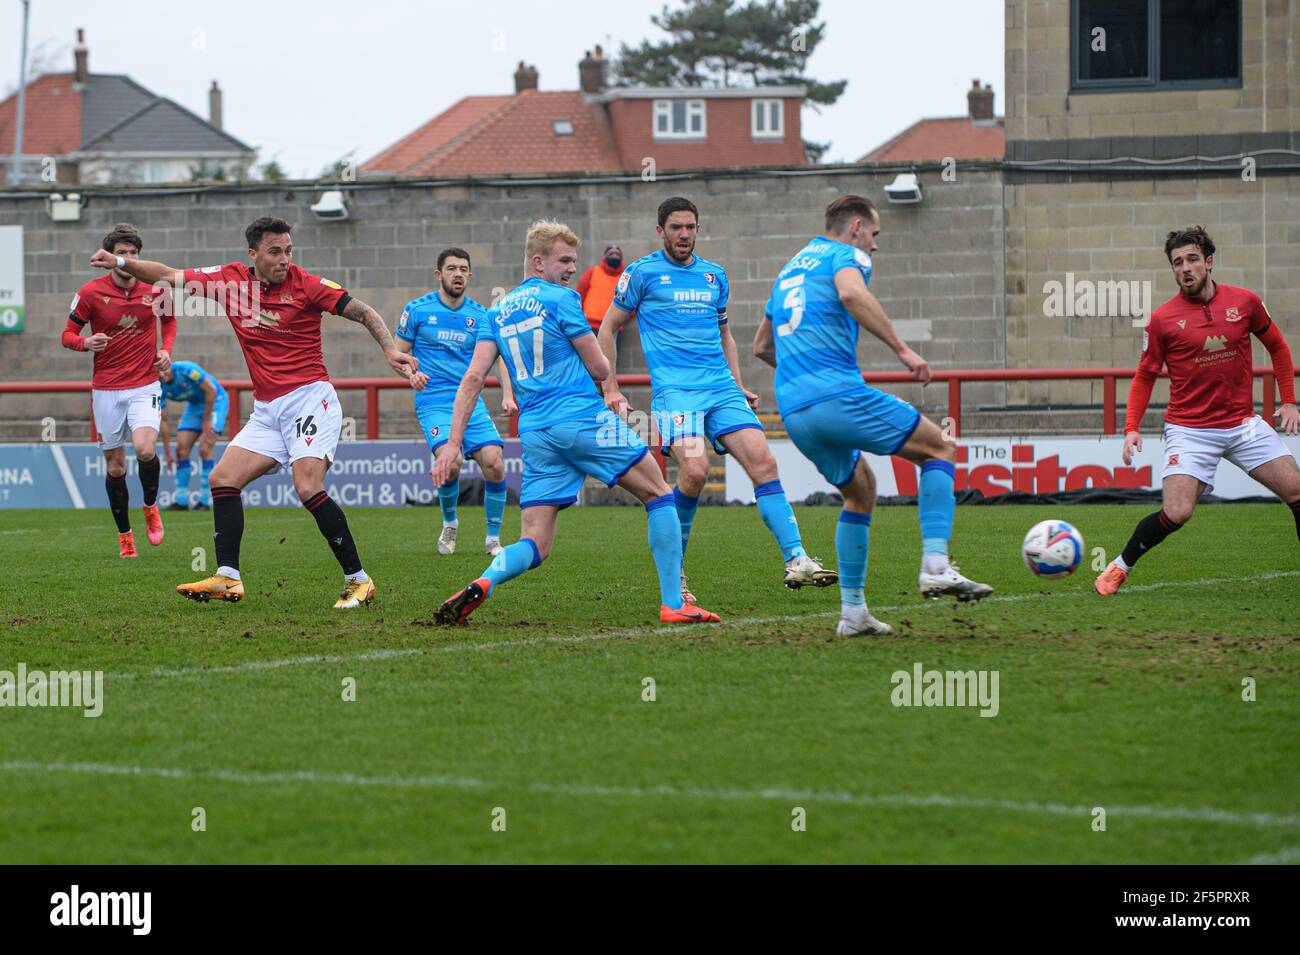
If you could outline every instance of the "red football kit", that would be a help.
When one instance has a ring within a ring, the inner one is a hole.
[[[83,285],[72,300],[69,318],[62,335],[62,344],[74,350],[84,351],[86,346],[80,330],[89,322],[92,334],[105,333],[110,337],[106,347],[94,353],[92,387],[97,390],[125,390],[147,385],[158,380],[155,362],[158,348],[155,303],[158,294],[153,287],[137,280],[125,288],[119,286],[110,272]],[[176,335],[175,317],[168,314],[161,317],[162,349],[171,352]]]
[[[1270,352],[1283,403],[1295,403],[1293,366],[1286,342],[1256,292],[1216,282],[1213,297],[1207,303],[1191,299],[1180,293],[1155,310],[1143,334],[1143,353],[1129,395],[1125,431],[1138,431],[1156,378],[1166,365],[1170,376],[1170,401],[1164,419],[1170,424],[1198,428],[1231,429],[1254,417],[1251,334],[1257,335]]]
[[[321,313],[339,314],[351,297],[339,284],[311,274],[292,264],[284,281],[270,286],[256,279],[249,265],[237,263],[183,271],[185,294],[201,294],[222,304],[239,340],[253,384],[254,398],[267,403],[309,383],[330,380],[323,358],[321,326]]]

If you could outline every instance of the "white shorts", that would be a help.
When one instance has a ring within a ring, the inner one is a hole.
[[[1177,474],[1191,475],[1207,486],[1207,492],[1212,490],[1219,460],[1225,458],[1246,473],[1274,459],[1291,454],[1273,428],[1257,415],[1237,427],[1221,429],[1188,427],[1166,423],[1163,428],[1166,462],[1161,479]]]
[[[300,458],[315,457],[332,461],[339,439],[342,425],[342,412],[336,392],[330,381],[318,381],[300,387],[269,402],[255,400],[251,417],[229,444],[271,458],[284,468]]]
[[[129,443],[133,432],[138,428],[151,428],[156,431],[160,429],[161,413],[160,407],[161,393],[160,383],[156,381],[149,384],[130,389],[114,390],[92,390],[92,408],[95,427],[99,434],[99,447],[105,451],[120,448]]]

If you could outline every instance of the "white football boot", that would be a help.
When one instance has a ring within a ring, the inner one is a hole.
[[[484,544],[485,552],[489,555],[494,557],[502,552],[503,548],[499,537],[494,536],[490,536],[485,538]]]
[[[828,586],[838,582],[838,576],[837,572],[824,569],[816,559],[805,555],[793,559],[787,564],[784,579],[784,585],[789,588],[794,589],[809,585],[820,587]]]
[[[438,553],[445,556],[453,555],[455,551],[458,530],[458,526],[453,524],[445,524],[443,527],[437,542]]]
[[[919,576],[919,587],[921,595],[928,599],[935,599],[947,595],[955,596],[958,602],[977,601],[991,594],[994,589],[989,585],[973,581],[962,575],[956,565],[950,563],[943,571],[936,573],[929,573],[922,569]]]
[[[836,628],[836,636],[881,635],[891,634],[893,630],[891,626],[875,618],[865,605],[859,606],[841,605],[841,617]]]

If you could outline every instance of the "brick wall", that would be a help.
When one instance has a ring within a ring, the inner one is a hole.
[[[89,357],[60,348],[59,339],[71,297],[93,274],[86,263],[102,236],[116,221],[132,221],[144,231],[147,256],[181,267],[243,259],[243,228],[258,215],[279,214],[295,224],[296,259],[303,267],[335,279],[378,309],[392,328],[404,302],[430,289],[436,252],[449,245],[463,246],[473,257],[472,297],[489,302],[493,286],[510,287],[520,279],[526,226],[540,216],[568,221],[582,237],[581,268],[594,263],[607,242],[619,242],[630,260],[655,249],[655,208],[669,194],[689,195],[702,210],[699,253],[725,265],[732,283],[731,316],[748,384],[760,391],[771,409],[770,369],[751,358],[749,348],[775,273],[822,225],[822,209],[840,191],[858,191],[877,198],[884,212],[873,288],[908,339],[938,366],[995,367],[1004,364],[1002,186],[998,172],[960,172],[957,182],[942,183],[937,170],[921,174],[927,197],[923,205],[895,207],[883,201],[883,187],[894,173],[858,166],[841,170],[775,170],[757,174],[709,172],[670,182],[551,181],[526,185],[469,181],[432,187],[397,182],[348,192],[350,221],[318,224],[308,210],[319,190],[294,187],[96,193],[92,190],[80,224],[51,224],[41,197],[0,196],[0,222],[25,226],[27,331],[0,337],[0,379],[89,379]],[[247,375],[234,337],[225,319],[183,319],[175,356],[198,360],[220,377]],[[34,436],[39,419],[51,414],[72,428],[85,427],[86,401],[79,396],[0,396],[0,437]],[[333,377],[385,375],[387,367],[367,333],[352,324],[326,318],[325,357]],[[388,391],[381,400],[384,434],[415,433],[408,395]],[[859,351],[864,368],[901,368],[883,345],[865,335]],[[904,386],[897,393],[936,412],[945,406],[943,387]],[[644,371],[638,347],[626,337],[620,371]],[[344,396],[347,413],[363,419],[361,396]],[[975,401],[996,399],[995,385],[971,390]]]

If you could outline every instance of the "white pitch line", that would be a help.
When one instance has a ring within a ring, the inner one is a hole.
[[[1300,847],[1289,847],[1276,852],[1256,855],[1237,864],[1245,865],[1257,865],[1300,864]]]
[[[167,678],[266,671],[288,667],[361,662],[407,657],[432,653],[481,651],[562,643],[578,643],[664,633],[706,633],[713,629],[812,620],[836,615],[839,611],[822,611],[803,614],[728,619],[717,625],[640,626],[585,634],[561,635],[488,642],[461,642],[426,647],[384,648],[347,655],[310,655],[268,660],[255,660],[222,666],[166,668],[105,674],[107,680],[121,681],[145,677]],[[1209,586],[1220,584],[1294,577],[1300,576],[1300,571],[1284,571],[1237,577],[1209,578],[1135,585],[1125,588],[1126,592]],[[1092,590],[1051,593],[996,595],[986,598],[983,602],[1012,602],[1037,599],[1058,599],[1068,597],[1096,597]],[[940,607],[952,608],[945,602],[927,601],[921,604],[874,606],[872,611],[882,613],[902,611],[925,612]]]
[[[1033,814],[1091,818],[1093,807],[955,795],[871,794],[773,787],[755,789],[659,786],[614,786],[535,782],[514,784],[448,775],[399,776],[368,776],[349,773],[320,773],[312,771],[262,773],[222,769],[200,770],[78,762],[8,761],[0,764],[0,771],[26,771],[191,780],[204,779],[248,785],[311,784],[333,786],[381,786],[422,789],[457,789],[506,791],[516,788],[547,795],[643,798],[679,798],[724,801],[772,800],[794,804],[814,802],[873,807],[985,809]],[[1208,807],[1201,808],[1107,805],[1108,816],[1231,824],[1267,828],[1300,828],[1300,816],[1257,812],[1244,812]]]

